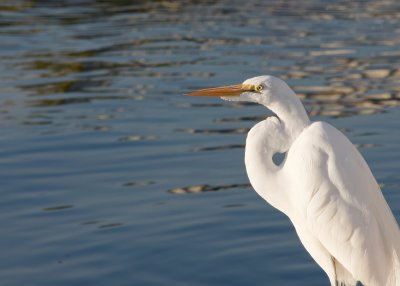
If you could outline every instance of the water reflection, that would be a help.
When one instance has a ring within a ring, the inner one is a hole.
[[[34,100],[30,99],[26,101],[26,105],[33,107],[42,107],[59,106],[73,104],[78,104],[89,103],[93,101],[112,100],[123,100],[125,99],[136,100],[136,98],[131,96],[94,96],[96,95],[88,97],[83,96],[79,97],[70,97],[50,99],[38,99]]]
[[[92,80],[89,78],[78,80],[72,80],[56,82],[48,83],[41,83],[37,84],[27,85],[20,86],[20,88],[26,90],[28,93],[33,92],[37,95],[46,95],[59,93],[82,92],[90,92],[91,88],[96,88],[100,86],[110,86],[110,82],[99,80]]]
[[[378,146],[380,145],[371,143],[367,143],[365,144],[354,144],[357,148],[362,149],[366,149],[380,147]]]
[[[235,45],[238,58],[248,48],[254,51],[257,58],[267,60],[269,73],[274,73],[291,82],[296,91],[303,97],[312,116],[324,116],[337,117],[379,113],[385,108],[399,106],[399,87],[400,69],[391,67],[391,63],[399,54],[395,51],[386,49],[376,52],[374,56],[358,54],[357,47],[369,45],[380,45],[384,47],[394,47],[400,42],[396,37],[386,38],[376,35],[335,38],[326,37],[323,32],[317,29],[311,33],[300,26],[290,30],[287,23],[271,16],[291,17],[287,19],[303,18],[305,10],[314,22],[340,21],[344,19],[367,19],[372,16],[384,19],[397,17],[395,1],[388,1],[363,7],[363,13],[359,14],[360,6],[331,3],[328,7],[316,5],[301,4],[296,3],[296,9],[292,9],[291,3],[275,1],[266,5],[258,1],[252,1],[238,9],[233,7],[230,11],[216,7],[215,19],[226,19],[227,15],[244,15],[251,10],[253,18],[241,17],[242,24],[252,28],[267,26],[276,28],[263,37],[257,34],[240,37],[206,37],[204,33],[188,33],[174,32],[167,34],[144,34],[134,29],[131,37],[122,38],[97,28],[98,22],[93,22],[94,28],[89,30],[81,29],[72,30],[71,42],[77,44],[65,49],[27,49],[15,55],[10,54],[3,57],[16,68],[25,70],[40,78],[36,83],[19,84],[20,88],[29,95],[45,95],[51,98],[30,105],[34,107],[79,103],[90,103],[91,99],[83,96],[77,97],[52,98],[56,94],[113,92],[115,76],[131,75],[139,79],[145,77],[157,78],[176,77],[181,78],[215,77],[215,71],[190,68],[218,59],[212,51]],[[31,13],[36,7],[57,8],[61,12],[55,18],[42,9],[47,21],[54,21],[59,25],[73,26],[87,23],[87,19],[106,18],[117,24],[119,20],[113,19],[113,15],[129,15],[133,18],[122,18],[124,30],[142,13],[162,14],[162,22],[177,23],[176,16],[180,13],[179,21],[187,24],[191,16],[198,18],[188,7],[199,5],[197,1],[190,1],[183,5],[177,1],[155,1],[150,4],[120,1],[113,3],[90,1],[77,13],[72,13],[48,2],[22,1],[17,5],[3,5],[0,9],[9,13]],[[6,17],[0,22],[23,29],[29,25],[29,18],[23,22]],[[307,38],[308,44],[303,45],[289,41],[283,42],[277,34],[277,30],[291,38]],[[145,96],[151,92],[147,85],[140,86],[135,80],[133,94]],[[222,106],[223,103],[188,104],[188,108]],[[116,41],[100,42],[99,38],[116,37]],[[200,6],[206,9],[213,9],[211,4],[203,1]],[[218,24],[210,18],[204,24],[211,27]],[[114,89],[116,97],[107,99],[115,99],[123,96],[118,89]],[[176,90],[163,89],[164,94],[176,94]],[[143,26],[154,26],[157,22],[144,21]],[[321,74],[325,75],[319,86],[315,84],[315,79],[321,78]],[[95,46],[86,44],[86,40],[99,41]],[[310,85],[296,85],[299,79]],[[289,62],[283,66],[278,64],[277,60]],[[255,5],[261,7],[256,11],[251,8]],[[242,107],[240,103],[230,107]],[[184,57],[173,56],[183,53]],[[16,33],[15,28],[8,33]],[[349,34],[355,33],[351,28]],[[168,10],[171,14],[163,13]]]
[[[155,140],[159,137],[151,135],[128,135],[130,136],[126,136],[118,138],[118,141],[122,142],[135,141],[144,141]]]

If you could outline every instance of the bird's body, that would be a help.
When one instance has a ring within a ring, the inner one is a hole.
[[[223,99],[252,101],[264,105],[275,113],[278,117],[270,117],[254,126],[250,131],[246,139],[245,162],[249,179],[256,192],[270,204],[287,215],[292,222],[301,241],[306,249],[327,274],[332,286],[338,285],[353,286],[360,280],[365,286],[400,286],[400,229],[368,165],[355,147],[342,133],[332,126],[323,122],[310,122],[303,106],[292,90],[282,81],[274,77],[263,76],[246,80],[242,86],[248,88],[237,96]],[[286,153],[282,164],[276,165],[273,160],[274,153]],[[254,87],[261,87],[261,91],[254,91]]]
[[[275,137],[273,130],[282,129],[279,125],[283,124],[276,117],[271,120],[265,120],[251,129],[247,137],[245,159],[247,172],[250,180],[257,193],[273,206],[287,215],[292,222],[300,239],[307,250],[328,275],[333,286],[338,281],[339,285],[355,285],[356,280],[360,280],[366,285],[400,285],[393,283],[396,266],[399,273],[398,257],[400,236],[397,224],[376,182],[364,160],[356,149],[341,132],[326,123],[316,122],[306,126],[294,141],[287,153],[285,160],[280,166],[265,169],[264,165],[273,164],[272,155],[276,150],[266,148],[265,140],[271,140]]]

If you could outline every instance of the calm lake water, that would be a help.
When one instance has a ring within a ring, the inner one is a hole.
[[[1,174],[0,203],[0,280],[2,285],[256,285],[328,285],[327,277],[304,250],[287,218],[260,199],[249,185],[243,162],[245,138],[248,128],[271,114],[260,106],[228,103],[215,98],[188,98],[182,94],[195,88],[238,83],[255,75],[270,74],[284,78],[298,93],[313,120],[325,120],[339,128],[356,144],[369,163],[396,217],[400,221],[400,108],[400,1],[245,1],[107,1],[103,0],[39,1],[0,1],[0,170]]]

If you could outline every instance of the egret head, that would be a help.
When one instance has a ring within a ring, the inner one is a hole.
[[[188,93],[189,96],[218,96],[225,100],[234,101],[244,101],[257,103],[263,105],[275,114],[278,119],[278,124],[270,124],[275,121],[268,120],[270,127],[268,129],[274,137],[273,144],[280,146],[274,149],[279,152],[286,152],[295,138],[301,133],[304,128],[311,123],[304,108],[300,100],[289,86],[285,82],[278,78],[271,76],[258,76],[245,80],[242,84],[202,89]],[[285,141],[278,141],[276,136],[277,132],[282,132]]]
[[[220,96],[222,99],[232,101],[240,101],[253,102],[268,106],[269,106],[272,101],[279,100],[280,95],[284,96],[287,94],[293,94],[293,92],[286,83],[278,78],[271,76],[258,76],[245,80],[242,84],[202,89],[188,93],[189,96]]]

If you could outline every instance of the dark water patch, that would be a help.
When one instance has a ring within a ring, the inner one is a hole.
[[[60,206],[55,206],[42,208],[42,211],[46,211],[47,213],[47,211],[51,212],[55,211],[59,211],[72,208],[75,206],[73,205],[58,205]]]
[[[97,96],[92,96],[68,97],[49,99],[51,98],[41,99],[33,99],[35,100],[30,99],[26,101],[27,105],[33,107],[43,107],[60,106],[74,104],[82,104],[89,103],[94,101],[111,100],[135,100],[137,99],[133,96]]]
[[[48,83],[43,83],[24,85],[19,86],[20,88],[25,90],[29,93],[33,92],[32,93],[36,95],[47,95],[51,94],[77,92],[90,92],[92,88],[104,87],[105,86],[110,86],[109,82],[105,80],[93,80],[89,78],[84,79],[63,81]]]
[[[131,67],[130,63],[117,63],[101,61],[72,62],[70,61],[63,62],[44,60],[38,60],[21,66],[25,69],[36,70],[45,70],[49,72],[45,74],[43,72],[40,77],[47,77],[62,76],[71,74],[87,72],[113,69]]]
[[[359,133],[357,136],[363,137],[378,136],[379,136],[379,133],[377,132],[361,132],[363,133]]]
[[[101,221],[93,220],[89,221],[87,221],[80,224],[82,225],[92,225],[101,223]]]
[[[181,108],[204,108],[217,107],[221,107],[225,105],[222,103],[192,103],[184,102],[186,103],[181,103],[176,107]]]
[[[225,145],[219,146],[205,147],[201,147],[192,149],[194,153],[195,152],[210,151],[230,150],[231,149],[242,149],[246,146],[243,144],[227,144]]]
[[[213,121],[217,123],[232,122],[240,122],[244,121],[257,122],[267,119],[266,118],[265,116],[245,116],[241,117],[234,117],[218,118]]]
[[[98,226],[98,229],[106,229],[120,227],[124,225],[123,223],[110,223],[106,224],[103,224]]]
[[[20,123],[21,125],[30,126],[47,125],[49,125],[53,124],[53,122],[48,120],[46,121],[23,121]]]
[[[247,134],[250,129],[248,128],[244,128],[224,129],[196,129],[188,128],[184,128],[182,129],[178,129],[174,130],[177,132],[181,132],[193,134]]]
[[[41,73],[41,77],[47,78],[45,77],[63,76],[71,74],[90,72],[94,71],[98,72],[104,70],[108,72],[121,70],[125,69],[140,70],[147,68],[157,68],[190,65],[197,64],[205,59],[200,58],[184,61],[168,61],[150,62],[142,60],[132,60],[121,62],[97,61],[80,61],[72,60],[67,58],[63,61],[56,59],[58,55],[51,55],[50,59],[42,59],[22,64],[20,68],[32,70],[41,70],[48,71],[48,73]],[[98,56],[97,51],[84,51],[68,56],[73,57],[80,55],[86,59],[89,56]],[[48,53],[41,56],[44,57],[49,57]],[[28,59],[32,56],[26,56]],[[207,73],[198,73],[204,75]],[[37,57],[34,54],[33,57]]]
[[[91,125],[86,124],[82,125],[79,125],[77,126],[83,130],[97,131],[102,132],[107,132],[112,130],[112,126],[110,125]]]
[[[222,206],[225,208],[236,208],[245,207],[246,205],[247,204],[242,204],[238,203],[236,204],[229,204]]]
[[[176,194],[198,193],[208,192],[212,192],[223,191],[239,188],[249,188],[252,186],[249,184],[229,184],[227,185],[221,185],[217,186],[207,185],[200,185],[190,186],[179,188],[175,188],[168,190],[169,193]]]
[[[133,181],[125,183],[124,182],[123,186],[128,187],[142,187],[152,185],[156,183],[155,181]]]

